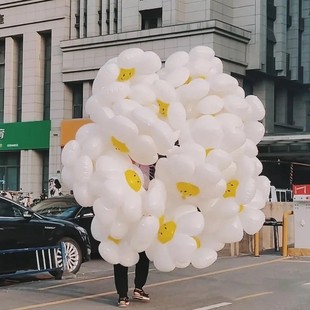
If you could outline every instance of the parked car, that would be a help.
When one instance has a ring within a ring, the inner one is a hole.
[[[0,197],[0,250],[20,249],[38,247],[53,246],[63,242],[65,250],[67,271],[71,273],[77,273],[82,263],[90,259],[91,249],[89,237],[87,232],[84,228],[73,223],[59,218],[46,217],[10,199],[4,197]],[[0,255],[0,273],[14,272],[18,270],[18,266],[25,262],[29,257],[24,253],[13,256],[13,260],[9,259],[9,255]],[[56,258],[61,260],[61,254],[59,251]]]
[[[73,195],[64,195],[46,199],[41,201],[32,207],[32,210],[39,214],[43,216],[66,220],[74,223],[86,229],[87,232],[90,238],[91,246],[91,250],[93,255],[98,255],[98,250],[99,242],[92,237],[91,228],[91,223],[94,216],[93,207],[82,207],[76,200]]]

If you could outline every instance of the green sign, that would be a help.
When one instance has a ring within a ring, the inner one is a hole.
[[[51,123],[50,119],[45,121],[22,122],[10,123],[4,123],[0,124],[0,151],[15,150],[23,150],[48,149],[50,145],[50,137]]]

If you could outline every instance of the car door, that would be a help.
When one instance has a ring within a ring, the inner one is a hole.
[[[91,243],[92,253],[96,253],[98,252],[98,248],[99,242],[93,238],[91,231],[91,223],[94,217],[93,207],[82,207],[76,216],[73,221],[80,226],[81,226],[86,229],[87,232],[89,236]]]
[[[45,231],[44,223],[41,222],[39,218],[35,216],[31,218],[25,218],[24,214],[27,210],[15,202],[1,197],[0,200],[0,250],[21,248],[39,246],[43,246],[47,243]]]

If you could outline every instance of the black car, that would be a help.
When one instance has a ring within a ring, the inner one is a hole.
[[[44,247],[57,245],[63,242],[65,250],[66,260],[66,270],[71,273],[77,273],[82,263],[90,259],[91,250],[89,237],[87,231],[82,227],[68,221],[57,218],[46,217],[10,199],[4,197],[0,197],[0,251],[5,250]],[[20,261],[8,260],[4,261],[6,255],[0,255],[0,273],[4,273],[17,271]],[[26,260],[25,254],[20,255],[20,260]]]
[[[46,199],[41,201],[32,207],[31,209],[37,213],[43,216],[60,219],[66,220],[74,223],[86,229],[87,232],[90,238],[92,255],[98,255],[98,250],[99,242],[92,237],[91,228],[91,223],[94,216],[93,207],[82,207],[76,200],[73,195],[64,195]]]

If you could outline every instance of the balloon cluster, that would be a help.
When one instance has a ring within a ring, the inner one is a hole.
[[[87,101],[85,109],[93,122],[79,128],[74,140],[67,142],[62,153],[62,181],[68,188],[72,189],[77,200],[83,206],[93,205],[95,215],[91,227],[94,238],[100,241],[99,252],[104,259],[112,264],[133,265],[138,262],[138,253],[144,251],[159,271],[171,271],[175,268],[183,268],[191,264],[197,268],[205,268],[216,261],[218,252],[227,243],[241,241],[244,233],[253,234],[260,230],[265,220],[262,210],[268,198],[270,185],[268,178],[262,175],[262,165],[257,156],[258,152],[257,145],[264,135],[264,125],[260,122],[265,116],[264,105],[255,95],[246,96],[235,77],[223,73],[223,64],[210,47],[198,46],[187,52],[183,51],[172,53],[163,66],[158,54],[136,48],[127,49],[101,67],[93,84],[92,95]],[[149,181],[143,171],[145,167],[156,164],[154,179]]]

